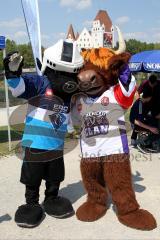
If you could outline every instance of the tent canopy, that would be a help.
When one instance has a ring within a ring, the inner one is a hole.
[[[151,50],[149,51],[143,51],[132,56],[129,62],[129,66],[131,71],[136,72],[160,72],[160,50]]]

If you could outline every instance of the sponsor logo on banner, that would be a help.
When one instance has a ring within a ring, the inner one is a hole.
[[[129,68],[132,70],[137,71],[135,70],[140,70],[141,66],[141,63],[129,63]]]
[[[160,63],[144,63],[144,68],[148,70],[153,70],[156,71],[154,70],[160,71]]]

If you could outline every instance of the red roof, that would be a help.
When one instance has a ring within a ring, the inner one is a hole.
[[[94,20],[95,22],[95,20],[99,20],[102,26],[103,23],[105,27],[105,29],[106,32],[110,32],[110,30],[111,32],[112,22],[108,14],[105,10],[99,10],[99,11]]]
[[[75,36],[72,24],[71,23],[68,29],[67,37],[65,38],[69,39],[67,38],[72,38],[74,41],[76,39]]]

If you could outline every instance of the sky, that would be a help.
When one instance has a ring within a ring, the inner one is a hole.
[[[40,24],[42,45],[46,47],[50,46],[60,39],[66,36],[69,25],[72,24],[75,32],[81,32],[85,26],[89,31],[91,28],[91,22],[95,17],[99,10],[106,10],[112,21],[113,25],[119,26],[126,40],[133,38],[141,41],[150,42],[160,42],[160,0],[96,0],[38,0],[39,6]],[[0,35],[3,35],[19,44],[29,42],[21,4],[21,0],[0,0]]]

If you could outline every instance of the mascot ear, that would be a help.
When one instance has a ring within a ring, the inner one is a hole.
[[[127,53],[118,54],[120,55],[115,55],[112,57],[111,58],[108,63],[108,69],[114,70],[118,70],[122,68],[124,65],[128,63],[131,56],[131,54],[126,52]]]
[[[42,67],[42,64],[40,60],[38,59],[40,58],[36,58],[37,65],[40,71]]]

